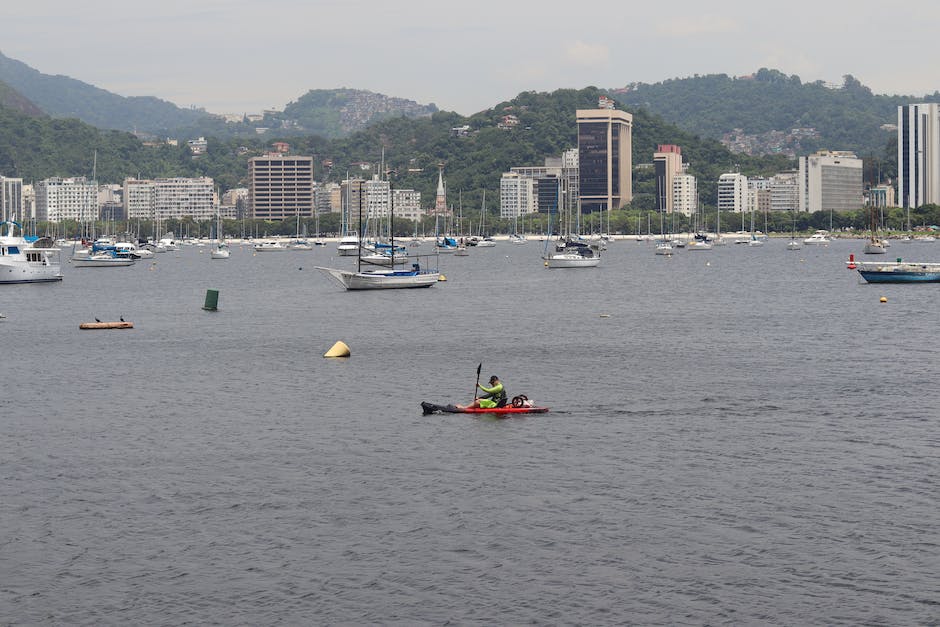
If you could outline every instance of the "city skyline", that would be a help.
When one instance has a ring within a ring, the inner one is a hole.
[[[922,42],[931,40],[933,24],[940,22],[940,8],[923,0],[906,4],[907,13],[918,19],[887,19],[884,5],[864,0],[849,10],[801,0],[788,4],[785,12],[770,16],[738,0],[708,5],[681,0],[667,6],[631,6],[600,0],[587,7],[555,11],[534,2],[507,4],[484,0],[472,5],[449,5],[407,0],[388,5],[368,0],[334,1],[275,0],[263,6],[241,0],[168,1],[159,4],[130,0],[116,9],[106,0],[92,0],[78,5],[60,0],[41,0],[17,6],[7,14],[3,53],[47,74],[65,75],[124,96],[152,96],[219,114],[281,109],[311,89],[358,88],[409,99],[470,115],[524,92],[586,87],[615,88],[634,82],[652,83],[699,74],[747,75],[765,66],[805,80],[839,83],[849,73],[878,94],[922,96],[940,89],[930,55],[923,52]],[[846,45],[845,33],[869,33],[880,45]]]

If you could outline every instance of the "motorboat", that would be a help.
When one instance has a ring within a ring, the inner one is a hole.
[[[357,234],[353,233],[354,234],[348,234],[342,237],[339,241],[337,247],[338,254],[342,256],[354,256],[358,254],[359,248],[359,238]]]
[[[856,269],[862,278],[869,283],[940,283],[940,263],[930,262],[904,262],[899,258],[894,262],[856,262],[850,257],[848,264],[849,269]]]
[[[230,250],[227,244],[223,242],[219,242],[210,252],[210,259],[226,259],[230,258]]]
[[[98,251],[93,251],[85,255],[73,256],[69,261],[72,266],[77,268],[88,267],[122,267],[134,265],[136,261],[135,257],[117,255],[115,251],[111,250],[100,250]]]
[[[828,244],[832,241],[829,237],[829,232],[825,230],[816,230],[813,235],[803,240],[803,244],[810,245]]]
[[[671,244],[668,240],[660,240],[655,247],[654,252],[655,255],[671,256],[673,253],[673,248]]]
[[[279,241],[261,241],[253,245],[253,250],[257,252],[280,252],[290,250]]]
[[[27,283],[60,281],[63,277],[60,271],[60,250],[54,246],[54,241],[49,238],[26,237],[20,224],[13,221],[5,221],[0,224],[0,283]],[[2,233],[5,226],[7,233]],[[19,229],[19,236],[15,233]]]
[[[556,244],[554,253],[544,255],[545,266],[549,268],[571,268],[598,267],[601,259],[597,247],[583,242],[568,240],[561,240]]]
[[[485,237],[476,242],[476,247],[495,247],[497,242],[491,237]]]

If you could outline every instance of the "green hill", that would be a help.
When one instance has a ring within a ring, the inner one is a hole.
[[[0,79],[32,102],[48,115],[57,118],[75,118],[99,128],[141,132],[164,136],[171,133],[173,129],[190,126],[207,117],[206,112],[182,109],[171,103],[154,97],[123,97],[69,77],[44,74],[17,60],[7,57],[0,53]]]
[[[822,149],[855,151],[860,157],[896,160],[892,146],[896,145],[896,132],[891,126],[897,123],[897,106],[917,102],[940,102],[940,91],[924,97],[875,95],[851,75],[845,76],[842,87],[833,88],[821,82],[803,83],[798,76],[787,76],[777,70],[761,69],[752,76],[732,77],[720,74],[669,80],[654,84],[634,83],[622,89],[611,90],[610,95],[628,108],[641,107],[654,111],[664,119],[694,133],[718,139],[738,129],[745,135],[756,138],[757,153],[787,152],[799,155]],[[804,129],[794,134],[792,129]]]

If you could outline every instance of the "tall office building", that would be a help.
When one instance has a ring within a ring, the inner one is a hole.
[[[249,160],[249,203],[252,216],[259,219],[276,220],[296,217],[312,217],[314,212],[314,166],[312,157],[271,154],[261,157],[254,157]]]
[[[747,177],[739,173],[726,173],[719,176],[718,185],[718,209],[721,211],[729,211],[741,213],[747,210],[748,190],[748,181]]]
[[[799,210],[807,212],[828,211],[845,212],[859,209],[863,204],[863,161],[850,152],[834,151],[820,151],[807,157],[800,157],[798,178]]]
[[[517,218],[525,214],[535,212],[536,200],[534,193],[534,179],[515,172],[509,172],[502,175],[500,183],[500,218]]]
[[[664,213],[670,213],[675,212],[673,182],[674,178],[683,172],[681,149],[678,145],[659,145],[653,157],[657,194],[657,211]]]
[[[579,170],[579,197],[582,213],[618,209],[632,200],[632,115],[623,111],[607,108],[577,111]],[[608,103],[601,102],[598,106],[603,106]]]
[[[898,204],[902,207],[915,208],[925,204],[940,204],[940,106],[936,103],[922,103],[898,107]]]
[[[32,216],[25,215],[23,209],[23,182],[21,178],[13,178],[0,176],[0,219],[5,220],[24,220]]]

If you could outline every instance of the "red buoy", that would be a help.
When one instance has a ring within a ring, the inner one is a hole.
[[[856,264],[854,262],[854,254],[850,254],[849,259],[849,261],[846,268],[851,270],[856,268]]]

